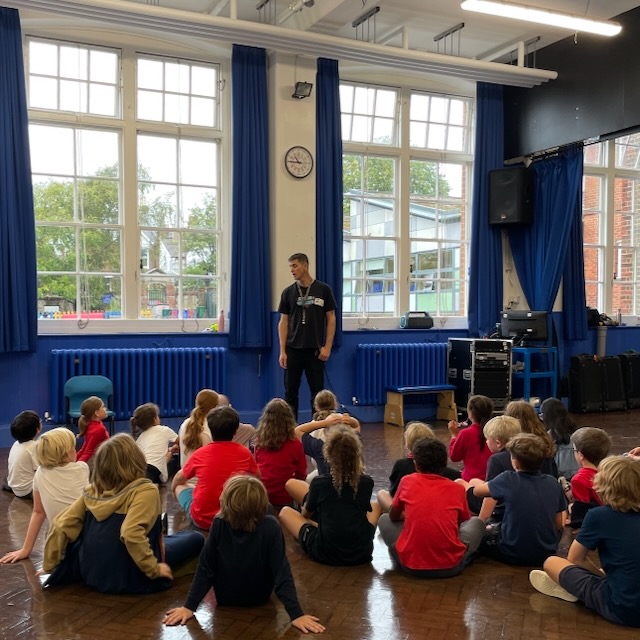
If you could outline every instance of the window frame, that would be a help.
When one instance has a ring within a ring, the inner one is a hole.
[[[462,236],[467,256],[464,267],[465,315],[433,315],[436,327],[452,329],[466,329],[468,324],[466,312],[468,301],[468,254],[470,243],[472,182],[473,172],[473,133],[475,124],[475,101],[473,97],[406,86],[396,86],[354,81],[343,79],[340,84],[360,85],[383,89],[394,89],[398,91],[397,144],[355,143],[343,139],[343,155],[352,154],[379,157],[396,158],[396,198],[398,205],[398,218],[396,222],[396,274],[392,284],[396,297],[395,311],[390,315],[370,314],[345,314],[343,309],[343,326],[345,330],[364,328],[389,329],[398,328],[400,316],[409,309],[411,266],[409,216],[411,199],[410,188],[410,162],[414,160],[434,161],[440,163],[463,163],[465,170],[464,205],[466,209],[465,230]],[[468,149],[463,152],[447,151],[409,147],[410,123],[410,98],[413,93],[464,100],[468,105]]]
[[[137,171],[130,168],[136,166],[136,147],[137,133],[178,135],[183,138],[213,140],[218,144],[217,173],[217,211],[218,221],[217,264],[217,294],[218,308],[228,308],[229,291],[231,202],[230,183],[230,119],[229,92],[224,90],[230,70],[230,53],[211,55],[204,53],[176,54],[175,50],[163,51],[162,46],[139,48],[128,41],[121,43],[115,33],[108,46],[83,36],[76,39],[43,36],[26,32],[23,37],[23,47],[28,83],[29,42],[34,41],[117,51],[120,55],[119,66],[120,110],[122,117],[98,116],[87,113],[77,113],[38,109],[28,109],[29,124],[59,125],[103,129],[118,132],[121,140],[121,201],[120,224],[123,230],[122,249],[122,319],[38,319],[38,335],[57,334],[168,333],[189,332],[200,332],[209,327],[215,318],[176,318],[154,319],[141,317],[139,264],[141,259],[137,218]],[[217,128],[213,129],[183,124],[179,125],[136,119],[136,66],[138,57],[152,57],[217,67],[218,88],[216,92]]]

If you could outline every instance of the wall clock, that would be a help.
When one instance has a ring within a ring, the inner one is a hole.
[[[311,172],[314,166],[313,157],[310,151],[306,148],[302,146],[293,146],[285,153],[285,166],[290,175],[295,178],[299,179],[307,177]]]

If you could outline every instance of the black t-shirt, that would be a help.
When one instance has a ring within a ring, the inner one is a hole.
[[[374,483],[370,476],[363,474],[360,479],[356,496],[349,485],[344,485],[340,495],[334,487],[330,476],[318,476],[312,480],[305,504],[306,509],[313,513],[318,523],[318,528],[310,554],[318,562],[334,565],[354,565],[370,562],[372,555],[375,529],[367,520],[367,512],[371,511],[371,499]]]
[[[325,317],[328,312],[335,311],[336,304],[332,289],[325,283],[315,279],[307,289],[295,283],[283,290],[277,312],[288,316],[287,346],[300,349],[318,349],[324,344],[325,322]]]

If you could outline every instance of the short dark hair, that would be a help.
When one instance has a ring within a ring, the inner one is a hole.
[[[219,406],[210,411],[207,417],[207,421],[212,437],[213,441],[231,441],[236,433],[240,422],[238,413],[231,406]]]
[[[10,426],[10,430],[12,437],[20,443],[28,442],[34,439],[37,434],[40,427],[40,416],[34,411],[30,410],[26,410],[19,413],[13,420]]]
[[[599,428],[586,426],[578,429],[571,434],[571,442],[577,452],[581,453],[588,462],[594,465],[598,466],[601,461],[608,456],[611,445],[611,439],[605,431]]]
[[[509,451],[511,457],[517,461],[521,471],[530,472],[535,472],[539,471],[546,456],[547,450],[547,445],[540,437],[533,434],[522,433],[515,436],[507,443],[505,448]]]
[[[421,438],[413,445],[412,452],[417,471],[423,473],[442,474],[447,464],[447,448],[441,441],[434,438]]]
[[[303,253],[295,253],[288,258],[288,262],[290,262],[297,261],[305,264],[309,264],[309,260],[307,255]]]

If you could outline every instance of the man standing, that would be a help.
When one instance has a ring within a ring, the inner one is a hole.
[[[297,420],[298,413],[298,395],[303,372],[305,373],[311,394],[312,408],[315,395],[324,388],[324,363],[330,358],[336,326],[336,302],[331,288],[325,283],[314,279],[309,273],[308,257],[302,253],[295,253],[288,259],[289,267],[295,282],[283,290],[278,310],[281,315],[278,327],[280,348],[279,363],[284,370],[285,398],[292,409]]]

